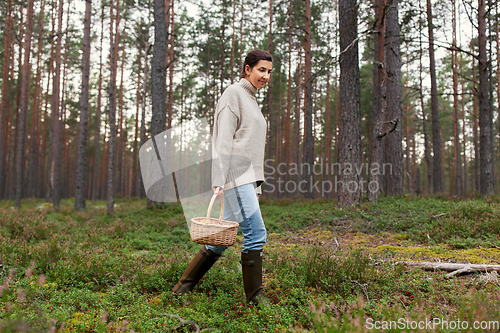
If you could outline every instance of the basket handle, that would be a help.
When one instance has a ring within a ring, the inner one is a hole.
[[[214,193],[210,202],[207,213],[206,222],[209,222],[210,220],[210,215],[212,208],[213,205],[217,196],[219,196],[215,193]],[[221,201],[221,211],[219,219],[220,222],[223,218],[224,212],[224,199],[222,196]]]

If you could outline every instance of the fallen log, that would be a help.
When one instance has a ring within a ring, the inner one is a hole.
[[[408,266],[415,267],[419,267],[425,269],[423,270],[432,271],[438,269],[452,273],[447,274],[447,278],[455,275],[466,274],[474,272],[490,272],[495,271],[500,272],[500,265],[473,264],[448,263],[432,262],[409,262],[401,261],[397,264],[404,264]]]

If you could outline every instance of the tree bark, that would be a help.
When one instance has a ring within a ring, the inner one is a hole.
[[[463,157],[464,173],[463,171],[464,178],[463,197],[467,199],[468,193],[468,179],[466,151],[466,142],[467,140],[465,128],[466,124],[465,119],[465,90],[463,66],[463,56],[461,53],[460,58],[460,62],[461,84],[461,93],[462,95],[461,100],[462,122],[462,135],[463,153]]]
[[[292,105],[291,94],[291,86],[292,78],[291,73],[292,41],[292,0],[289,1],[288,20],[288,69],[287,92],[287,105],[285,122],[284,145],[284,161],[285,161],[287,170],[289,170],[289,167],[292,161],[291,156],[292,158],[291,147],[292,147],[291,140],[291,109]],[[290,176],[288,171],[285,176],[285,184],[290,180]],[[291,193],[287,193],[286,196],[291,198]]]
[[[124,160],[124,153],[126,136],[124,134],[123,121],[124,123],[124,116],[123,111],[124,101],[123,97],[124,93],[124,86],[123,82],[125,59],[125,44],[122,47],[122,53],[120,75],[121,75],[120,79],[119,110],[119,122],[117,130],[117,159],[116,182],[117,180],[116,189],[116,194],[123,196],[124,194],[124,187],[123,183],[125,171],[123,166]],[[123,32],[123,36],[124,37],[120,36],[120,40],[122,37],[125,41],[126,35],[125,29]]]
[[[97,200],[99,188],[99,180],[100,168],[99,170],[100,162],[99,164],[100,156],[100,127],[101,123],[102,81],[102,67],[103,69],[102,53],[104,34],[104,2],[101,5],[101,35],[100,39],[99,64],[100,64],[99,68],[98,91],[97,104],[95,120],[94,152],[93,169],[93,179],[92,184],[91,199],[93,203]]]
[[[339,23],[340,47],[341,51],[340,56],[340,113],[339,136],[340,143],[339,160],[341,171],[340,181],[342,182],[338,190],[339,194],[338,206],[350,206],[359,203],[361,195],[360,186],[360,175],[355,172],[348,172],[348,167],[355,168],[360,166],[361,160],[361,148],[360,121],[361,117],[360,102],[360,82],[357,35],[357,19],[358,13],[356,0],[339,0]]]
[[[268,115],[268,129],[267,160],[272,161],[271,165],[275,166],[275,158],[274,145],[276,142],[275,121],[274,117],[273,102],[273,77],[272,73],[268,83],[267,103]],[[270,54],[273,55],[273,38],[272,33],[273,11],[273,0],[269,0],[269,19],[268,42],[268,49]],[[269,178],[269,185],[274,187],[274,178]],[[276,199],[278,196],[278,191],[274,191],[273,195]],[[280,175],[274,175],[278,177]]]
[[[67,132],[65,124],[67,123],[67,105],[66,101],[67,99],[66,92],[67,75],[69,52],[69,47],[70,43],[69,39],[70,14],[71,6],[71,0],[68,0],[68,8],[66,12],[66,20],[65,39],[62,82],[61,101],[61,116],[62,122],[60,123],[63,141],[62,142],[64,154],[64,158],[63,159],[66,170],[61,174],[62,192],[63,199],[73,195],[72,193],[74,186],[74,169],[75,171],[74,161],[76,161],[77,149],[77,144],[74,145],[74,158],[70,158],[70,151],[69,153],[71,142],[67,137],[71,136],[71,132]],[[79,130],[77,126],[75,140],[71,140],[75,143]]]
[[[430,153],[429,138],[427,126],[427,118],[424,101],[423,88],[423,77],[422,79],[423,66],[422,62],[423,56],[422,32],[422,28],[420,28],[419,35],[419,47],[420,45],[419,54],[419,90],[420,104],[422,112],[422,119],[424,139],[424,152],[426,164],[427,174],[428,194],[433,193],[433,183],[432,176],[433,170],[431,157]],[[423,21],[420,16],[420,27],[424,26],[423,25]],[[419,9],[420,7],[420,1],[419,3]],[[425,184],[424,189],[425,191]]]
[[[48,121],[48,109],[50,86],[53,80],[54,62],[54,52],[55,46],[53,41],[51,39],[51,47],[48,67],[47,84],[44,109],[44,128],[42,136],[42,140],[43,142],[41,146],[42,152],[42,165],[40,172],[42,176],[41,183],[44,188],[43,194],[47,203],[51,201],[51,177],[52,149],[51,145],[47,150],[47,141],[51,144],[53,135],[52,134],[52,118],[50,124]],[[56,37],[56,16],[57,8],[56,4],[53,0],[51,3],[51,19],[52,23],[51,36]],[[49,133],[49,140],[47,140],[45,136],[48,131]]]
[[[28,104],[30,97],[30,86],[31,70],[30,65],[31,43],[33,20],[33,0],[28,0],[27,5],[27,13],[26,26],[24,36],[24,58],[22,74],[21,103],[19,117],[17,123],[19,127],[17,134],[16,147],[17,151],[16,160],[16,186],[15,207],[19,209],[21,206],[21,200],[23,196],[23,191],[24,149],[26,130],[26,119],[28,111]]]
[[[441,138],[439,122],[438,97],[437,94],[436,71],[435,66],[434,43],[434,27],[432,21],[432,9],[430,0],[426,0],[427,6],[427,17],[429,41],[429,59],[431,82],[431,103],[432,125],[433,153],[433,192],[437,194],[442,193],[443,189],[442,182],[442,161]]]
[[[84,33],[82,49],[82,83],[80,105],[80,117],[78,143],[78,150],[76,166],[75,193],[75,201],[74,206],[75,210],[81,210],[86,206],[87,170],[87,138],[88,116],[89,85],[90,65],[90,57],[91,43],[90,36],[92,0],[86,0],[86,9],[84,23]]]
[[[410,76],[408,64],[409,64],[408,58],[407,56],[406,68],[407,72],[405,81],[405,94],[407,97],[405,103],[405,159],[406,169],[407,189],[407,193],[410,194],[412,193],[412,183],[410,153],[410,140],[411,142],[410,135],[410,103],[408,99],[408,95],[409,77]]]
[[[233,7],[232,26],[231,46],[231,68],[230,72],[231,78],[231,84],[235,83],[234,82],[234,77],[235,57],[235,22],[236,4],[236,0],[233,0]]]
[[[325,164],[327,168],[330,168],[331,162],[331,124],[330,117],[331,119],[330,110],[330,65],[328,65],[326,69],[326,85],[325,108],[325,134],[324,138],[325,142],[324,146]],[[330,181],[330,176],[331,178],[330,172],[325,172],[323,179],[324,182]],[[325,193],[327,198],[331,198],[331,190]]]
[[[6,152],[8,148],[7,143],[7,128],[8,100],[9,96],[8,92],[9,88],[9,66],[10,58],[11,36],[12,14],[12,0],[8,0],[6,17],[4,29],[5,38],[4,41],[4,53],[2,77],[2,96],[0,110],[0,187],[0,200],[4,199],[5,178],[5,167],[6,163],[5,158]]]
[[[314,193],[311,189],[314,182],[314,178],[312,170],[314,165],[314,146],[312,116],[313,107],[312,100],[312,82],[311,73],[312,65],[311,42],[311,7],[310,0],[305,0],[306,9],[305,10],[305,41],[304,45],[305,55],[305,76],[304,97],[305,101],[304,126],[303,163],[308,165],[307,171],[303,176],[308,190],[305,191],[304,196],[307,199],[314,199]]]
[[[398,20],[398,0],[394,0],[386,7],[386,31],[385,40],[387,95],[387,104],[386,121],[397,121],[395,130],[390,133],[386,136],[385,149],[385,163],[389,163],[392,168],[385,176],[387,194],[392,195],[399,195],[403,194],[403,165],[402,142],[402,114],[401,91],[401,68],[400,45],[399,36],[400,32]]]
[[[146,140],[145,114],[146,106],[146,98],[148,78],[148,58],[150,46],[149,41],[149,24],[146,29],[145,58],[145,63],[143,71],[144,75],[143,83],[143,87],[141,99],[141,106],[142,112],[141,117],[140,138],[141,146],[145,144]],[[138,172],[136,180],[140,198],[144,198],[145,194],[145,190],[142,181],[142,177]]]
[[[10,169],[7,175],[8,189],[6,193],[10,193],[8,199],[12,199],[16,200],[16,165],[18,150],[16,147],[19,129],[20,129],[19,120],[21,111],[22,85],[23,61],[24,37],[26,21],[24,19],[24,6],[21,6],[20,11],[20,23],[19,25],[20,33],[17,39],[18,45],[18,66],[16,92],[16,101],[11,124],[14,124],[14,133],[11,134],[12,138],[12,146],[10,150],[14,156],[9,158],[10,162]]]
[[[41,9],[39,20],[39,33],[37,51],[37,68],[33,98],[31,129],[30,132],[30,144],[28,162],[28,196],[34,198],[37,196],[39,178],[37,174],[38,169],[39,157],[38,151],[40,143],[40,129],[41,125],[40,102],[41,78],[42,71],[41,70],[41,53],[43,44],[44,30],[44,17],[45,1],[42,0]]]
[[[476,77],[476,70],[475,57],[472,57],[472,63],[473,85],[473,124],[474,122],[473,131],[474,155],[474,182],[475,192],[480,192],[480,167],[479,144],[479,131],[478,133],[479,125],[479,121],[478,98],[478,93]],[[471,49],[474,53],[474,39],[471,39]]]
[[[375,16],[377,21],[376,25],[377,29],[377,36],[374,47],[374,56],[375,60],[374,65],[373,94],[372,124],[370,162],[370,169],[369,178],[368,197],[370,202],[377,202],[380,191],[380,185],[382,180],[381,175],[376,169],[382,167],[385,138],[382,134],[384,128],[383,124],[386,117],[387,100],[386,68],[385,50],[384,46],[385,40],[385,26],[386,0],[375,0]]]
[[[241,6],[240,11],[241,9],[241,15],[239,31],[239,46],[240,48],[238,66],[239,70],[238,73],[241,73],[243,64],[242,60],[244,47],[243,46],[243,30],[244,10],[244,1],[241,1]]]
[[[499,134],[500,132],[500,32],[499,25],[500,25],[497,21],[496,28],[496,46],[497,68],[497,99],[498,107],[497,105],[498,119],[498,126]],[[499,8],[498,10],[499,4],[497,0],[496,5],[496,17],[499,18]],[[500,170],[499,168],[498,175],[500,175]]]
[[[139,47],[138,52],[138,57],[137,61],[138,65],[137,78],[136,104],[135,128],[134,143],[133,168],[131,196],[137,196],[137,192],[136,188],[138,184],[136,180],[137,178],[138,160],[138,152],[139,146],[138,148],[139,132],[139,118],[141,95],[141,79],[142,57],[142,51]]]
[[[109,215],[114,216],[114,211],[115,180],[116,146],[116,83],[118,48],[118,31],[120,19],[120,0],[117,0],[116,17],[116,26],[113,34],[113,25],[114,21],[113,12],[113,0],[110,0],[110,42],[111,46],[110,55],[110,61],[111,67],[109,89],[109,114],[108,118],[109,126],[108,158],[107,165],[107,211]]]
[[[478,0],[478,36],[479,55],[478,59],[479,63],[479,115],[480,137],[480,192],[482,196],[493,194],[494,189],[493,158],[493,146],[491,139],[492,122],[489,105],[488,77],[486,47],[486,15],[485,0]]]
[[[60,92],[60,82],[61,60],[62,30],[63,0],[59,0],[58,17],[58,25],[56,51],[55,57],[56,65],[53,83],[52,116],[52,135],[51,139],[52,145],[52,158],[50,175],[51,173],[51,187],[53,206],[55,208],[59,208],[61,192],[60,182],[61,172],[61,125],[59,112],[60,100],[59,96]]]
[[[175,24],[174,17],[175,19],[174,12],[174,0],[170,0],[171,4],[171,11],[170,26],[171,32],[170,37],[169,60],[169,82],[168,105],[168,121],[167,128],[171,128],[173,112],[173,85],[174,63],[174,39],[175,33],[174,35]],[[155,50],[156,48],[156,40],[155,42]],[[156,30],[156,25],[155,28]]]
[[[166,73],[164,66],[167,47],[167,28],[165,20],[165,11],[164,2],[160,0],[154,0],[154,17],[155,35],[154,50],[152,62],[152,110],[151,137],[153,138],[158,134],[165,130],[166,121],[164,109],[165,110]],[[148,199],[147,205],[150,206],[154,203]],[[169,65],[173,65],[172,61]]]
[[[300,52],[299,55],[299,60],[297,64],[296,75],[295,103],[294,132],[293,140],[294,158],[294,162],[297,167],[301,166],[300,165],[300,109],[300,105],[302,81],[302,57]],[[300,178],[299,180],[299,175],[295,175],[295,184],[299,184]],[[296,192],[298,194],[298,188]]]
[[[492,1],[488,0],[488,4],[489,8],[487,13],[488,29],[488,54],[487,58],[489,58],[488,65],[488,72],[489,100],[489,115],[491,127],[490,133],[491,139],[490,137],[491,146],[490,150],[491,158],[491,176],[493,187],[494,194],[498,194],[497,189],[497,183],[495,173],[495,161],[494,146],[495,136],[493,125],[493,107],[493,69],[492,62],[493,57],[492,53],[493,47],[493,30],[491,26],[492,18],[491,12],[492,10]],[[498,18],[496,24],[498,27]],[[494,2],[497,3],[497,1]]]
[[[459,197],[463,196],[462,179],[461,147],[460,142],[459,135],[460,131],[459,114],[458,87],[458,75],[457,52],[456,50],[453,50],[451,55],[452,59],[453,92],[454,120],[454,139],[455,169],[455,195]],[[452,45],[455,49],[456,45],[456,7],[455,0],[452,0]]]

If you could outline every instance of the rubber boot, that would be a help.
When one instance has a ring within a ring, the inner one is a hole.
[[[244,288],[245,293],[247,302],[253,305],[266,305],[267,302],[263,293],[262,278],[262,250],[249,250],[248,253],[241,253],[241,260]]]
[[[192,260],[189,265],[184,272],[177,284],[173,287],[172,292],[178,295],[184,295],[190,293],[194,288],[199,281],[212,266],[218,260],[220,256],[211,250],[207,249],[204,245]],[[186,300],[185,304],[189,305],[191,301]]]

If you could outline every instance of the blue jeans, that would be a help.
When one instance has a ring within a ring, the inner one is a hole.
[[[223,191],[225,209],[223,219],[227,221],[234,221],[239,223],[238,232],[241,228],[244,240],[241,252],[246,253],[250,250],[261,250],[266,242],[266,229],[262,218],[258,200],[255,190],[257,184],[253,183],[247,184]],[[221,247],[206,245],[206,248],[211,250],[217,254],[221,255],[227,247]]]

